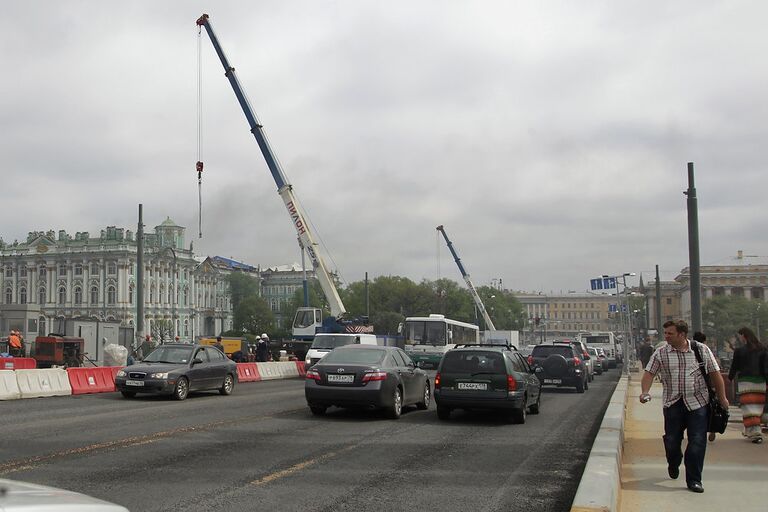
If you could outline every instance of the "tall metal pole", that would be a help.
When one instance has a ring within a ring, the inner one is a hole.
[[[698,217],[697,206],[697,197],[694,182],[694,166],[693,162],[688,162],[688,189],[684,193],[687,197],[689,251],[691,314],[692,332],[702,331],[701,290],[699,247]]]
[[[629,371],[630,354],[629,349],[630,344],[629,339],[632,333],[631,308],[629,302],[629,297],[627,292],[626,275],[622,275],[623,284],[627,317],[627,321],[626,325],[628,330],[623,343],[623,373],[628,375]]]
[[[137,330],[136,332],[137,346],[144,342],[144,252],[144,235],[143,212],[143,205],[139,203],[138,210],[137,244],[137,248],[136,299],[136,322]]]
[[[365,272],[365,293],[366,313],[366,317],[370,319],[370,312],[369,293],[369,289],[368,272]]]
[[[656,327],[658,340],[662,341],[663,325],[661,314],[662,314],[661,301],[661,291],[659,271],[659,267],[657,264],[655,267],[656,273],[655,284],[656,302],[655,307],[656,315]]]

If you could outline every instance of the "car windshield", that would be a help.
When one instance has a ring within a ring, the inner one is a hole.
[[[573,357],[573,349],[567,346],[537,345],[533,350],[532,355],[535,357],[547,357],[553,354],[561,355],[568,358]]]
[[[325,335],[321,336],[316,336],[311,346],[312,349],[333,349],[337,347],[358,343],[359,343],[359,337],[346,335]]]
[[[156,349],[147,356],[143,361],[146,362],[170,363],[179,364],[185,364],[189,362],[192,354],[193,347],[167,347],[163,346]]]
[[[442,372],[477,374],[483,373],[488,374],[505,374],[506,370],[502,355],[496,352],[476,351],[452,351],[445,354],[442,364]]]
[[[350,349],[346,350],[340,349],[331,352],[321,360],[321,364],[354,364],[375,365],[379,364],[383,361],[386,354],[386,350],[364,349]]]

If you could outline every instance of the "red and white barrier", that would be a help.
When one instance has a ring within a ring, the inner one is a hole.
[[[66,370],[73,395],[93,393],[116,392],[115,381],[115,376],[121,367],[73,367]]]
[[[35,369],[36,367],[36,361],[34,358],[14,357],[7,358],[0,358],[0,370]]]
[[[257,365],[257,363],[237,363],[238,382],[251,382],[260,381],[261,379]]]

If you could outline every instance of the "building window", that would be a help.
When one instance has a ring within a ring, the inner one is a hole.
[[[672,298],[666,298],[666,303],[667,305],[671,305],[672,303]]]
[[[117,274],[117,267],[115,262],[109,262],[107,265],[107,274],[111,276],[113,276]]]
[[[92,263],[90,266],[90,274],[95,276],[99,274],[99,268],[98,263]]]
[[[189,336],[189,322],[186,318],[184,321],[184,337]]]
[[[27,291],[25,287],[21,287],[19,291],[19,303],[22,304],[26,304],[27,302]]]
[[[40,335],[45,335],[46,333],[46,318],[43,316],[41,316],[38,321],[38,331]]]
[[[11,266],[10,265],[5,268],[5,276],[8,277],[12,277],[13,275],[13,270]]]
[[[107,304],[110,305],[115,305],[116,303],[116,289],[114,286],[110,285],[107,290]]]
[[[173,292],[173,288],[172,286],[168,288],[168,302],[170,305],[173,301],[172,302]]]
[[[185,289],[183,295],[183,305],[186,306],[188,305],[188,291],[189,290]]]
[[[58,289],[58,304],[62,305],[66,303],[66,287],[63,286]]]
[[[42,305],[46,304],[46,292],[45,288],[40,288],[38,292],[38,302],[41,306]]]
[[[67,268],[66,264],[59,264],[58,269],[58,275],[61,276],[66,276],[67,272]]]
[[[82,264],[76,264],[74,267],[74,275],[78,276],[82,276],[83,272],[83,268]]]
[[[134,289],[132,285],[130,288],[129,286],[129,291],[128,300],[129,304],[133,304],[133,300]]]
[[[13,291],[10,287],[6,289],[5,298],[5,303],[10,305],[13,301]]]
[[[99,300],[98,298],[99,296],[99,292],[98,287],[94,285],[94,286],[91,287],[90,292],[90,303],[96,305],[94,304],[98,304]]]
[[[26,265],[22,265],[19,270],[20,272],[20,277],[27,277],[27,269]]]
[[[74,301],[76,305],[78,305],[82,304],[83,295],[82,292],[82,288],[78,286],[76,286],[74,292]]]
[[[46,276],[46,268],[44,265],[39,268],[39,279],[44,280]]]

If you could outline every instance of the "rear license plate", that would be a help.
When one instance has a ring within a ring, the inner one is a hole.
[[[544,383],[547,384],[560,384],[562,383],[562,379],[544,379]]]
[[[458,382],[457,385],[457,389],[462,390],[488,390],[488,383],[478,383]]]
[[[354,381],[354,375],[347,375],[327,374],[327,382],[342,383],[350,383]]]
[[[126,380],[126,385],[129,386],[144,386],[144,382],[142,381],[130,380]]]

